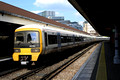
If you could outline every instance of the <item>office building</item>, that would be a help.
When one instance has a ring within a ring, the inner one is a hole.
[[[94,28],[86,21],[84,21],[83,24],[83,31],[84,31],[92,35],[96,35],[97,34]]]

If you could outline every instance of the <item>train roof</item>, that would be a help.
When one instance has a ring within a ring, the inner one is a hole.
[[[37,28],[42,30],[43,31],[47,31],[45,32],[49,31],[54,32],[59,32],[65,34],[72,35],[73,34],[77,36],[81,36],[92,37],[92,36],[78,32],[73,31],[69,31],[65,29],[65,30],[58,28],[56,28],[48,26],[37,24],[32,24],[28,25],[22,26],[16,29],[16,30],[26,28]]]

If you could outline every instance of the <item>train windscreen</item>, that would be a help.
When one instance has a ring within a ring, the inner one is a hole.
[[[35,31],[19,31],[21,32],[16,32],[15,35],[15,40],[14,41],[15,47],[40,47],[38,46],[40,41],[39,38],[39,32]]]

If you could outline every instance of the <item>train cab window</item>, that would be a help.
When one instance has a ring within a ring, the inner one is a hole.
[[[38,32],[28,32],[27,35],[27,43],[39,43],[38,36]]]
[[[23,43],[24,41],[24,34],[22,33],[16,33],[15,36],[15,43]]]
[[[14,47],[19,48],[23,48],[36,47],[40,47],[39,42],[40,44],[39,32],[35,31],[22,31],[18,32],[15,32],[15,37],[14,44],[15,42]]]

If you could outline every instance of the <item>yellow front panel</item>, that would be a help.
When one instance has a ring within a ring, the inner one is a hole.
[[[15,61],[19,61],[19,53],[13,53],[13,60]]]
[[[21,55],[24,54],[30,54],[31,52],[31,48],[21,48]]]
[[[15,61],[19,61],[19,55],[31,55],[32,57],[31,61],[37,61],[38,57],[39,57],[40,53],[14,53],[13,56],[13,60]]]
[[[15,61],[19,61],[19,55],[31,55],[32,58],[31,61],[37,61],[37,60],[39,56],[42,52],[42,33],[40,29],[32,28],[26,28],[22,29],[18,29],[14,32],[21,31],[39,31],[40,35],[39,38],[40,36],[40,52],[38,53],[31,53],[31,48],[18,48],[22,51],[19,53],[13,53],[13,60]],[[16,49],[18,49],[17,47]]]

